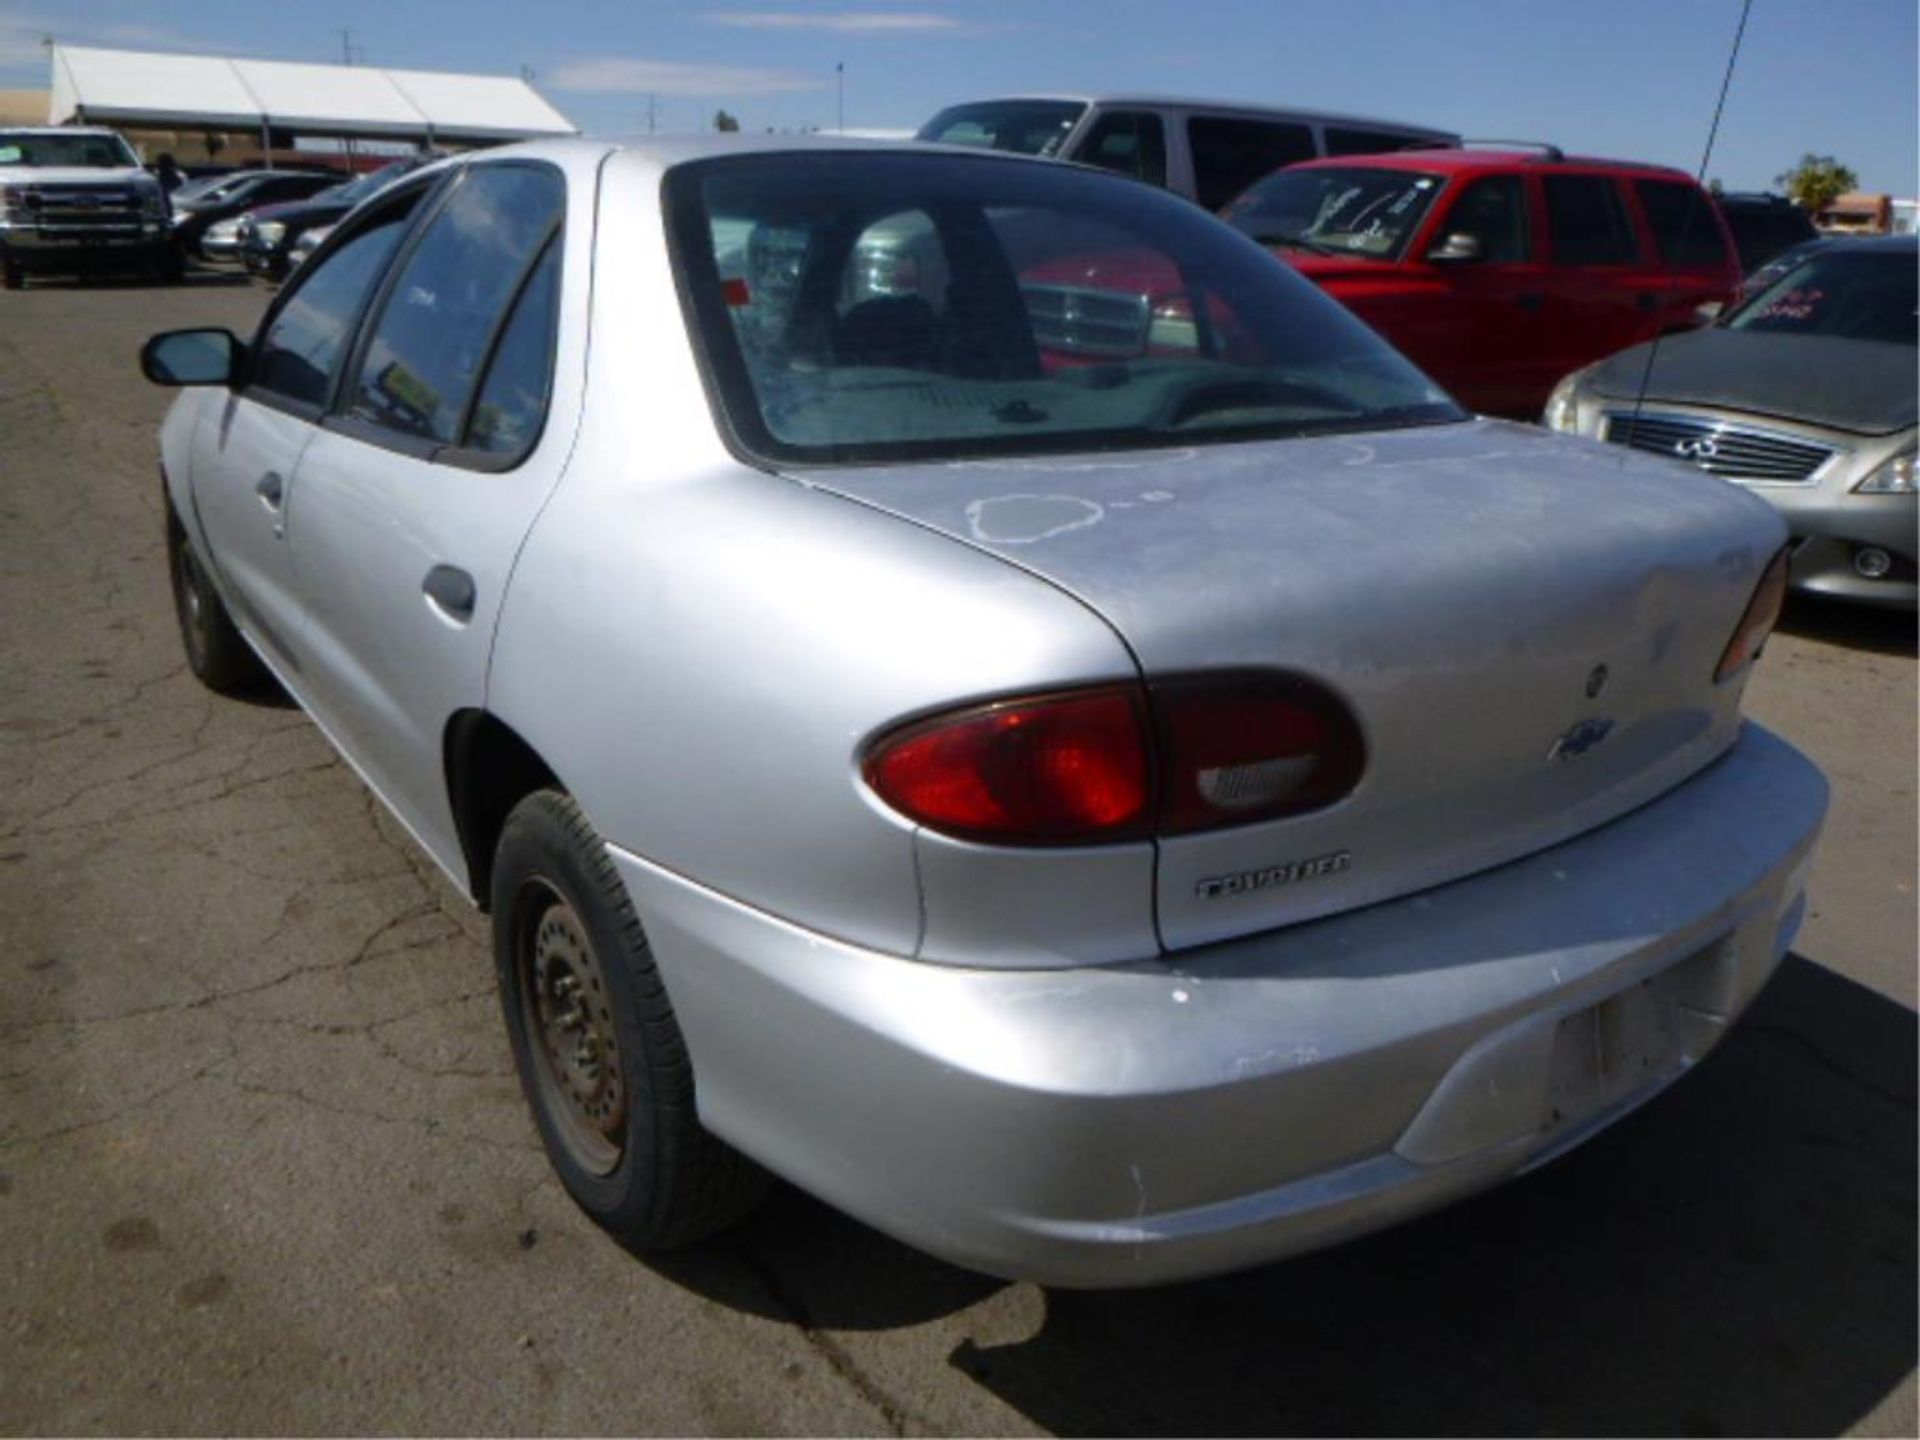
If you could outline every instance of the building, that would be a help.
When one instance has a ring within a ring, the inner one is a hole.
[[[1891,230],[1893,215],[1893,203],[1889,195],[1849,192],[1836,198],[1814,216],[1814,224],[1823,232],[1841,234],[1885,234]]]
[[[44,94],[45,106],[33,123],[109,125],[124,132],[150,159],[165,151],[183,163],[270,163],[290,157],[303,142],[337,142],[349,149],[356,142],[456,148],[578,133],[574,125],[521,78],[112,50],[55,45],[52,52],[49,92],[0,92],[12,95]]]

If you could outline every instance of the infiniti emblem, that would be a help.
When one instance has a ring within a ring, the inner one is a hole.
[[[1699,462],[1717,458],[1719,453],[1716,440],[1711,437],[1693,437],[1677,441],[1673,447],[1674,453],[1683,458]]]

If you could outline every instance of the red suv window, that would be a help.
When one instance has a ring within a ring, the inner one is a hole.
[[[1552,174],[1542,177],[1554,264],[1565,266],[1605,266],[1634,264],[1638,257],[1632,229],[1615,180],[1603,175]]]
[[[1635,190],[1664,260],[1672,266],[1689,268],[1722,266],[1727,260],[1726,247],[1713,213],[1712,204],[1696,185],[1682,182],[1643,179],[1635,182]]]

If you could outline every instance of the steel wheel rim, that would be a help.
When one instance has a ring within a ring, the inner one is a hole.
[[[544,1108],[572,1161],[590,1174],[605,1175],[617,1167],[623,1155],[627,1107],[626,1090],[607,979],[583,924],[571,906],[551,885],[535,880],[526,887],[515,953],[520,1008],[536,1083]]]
[[[208,652],[210,641],[210,598],[206,590],[206,582],[187,543],[183,538],[175,552],[175,585],[184,640],[196,663]]]

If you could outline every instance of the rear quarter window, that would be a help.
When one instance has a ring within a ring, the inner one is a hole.
[[[1636,180],[1635,189],[1643,211],[1654,234],[1662,258],[1669,265],[1681,268],[1718,268],[1726,263],[1727,251],[1709,199],[1696,185],[1675,181]]]

